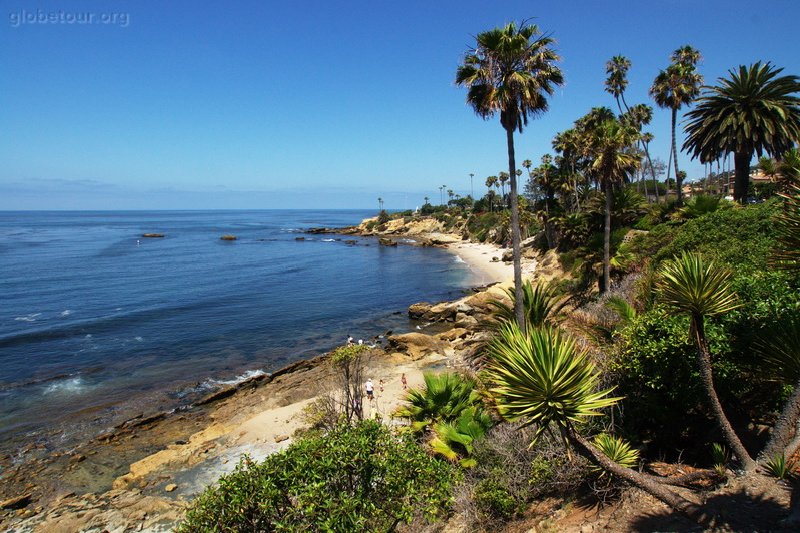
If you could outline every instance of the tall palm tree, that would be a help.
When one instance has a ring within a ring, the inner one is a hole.
[[[600,183],[605,195],[605,213],[603,259],[602,292],[607,291],[610,287],[610,255],[611,215],[613,204],[613,188],[624,182],[627,177],[640,166],[640,157],[632,148],[638,138],[638,133],[635,128],[612,118],[604,120],[594,129],[590,148],[593,158],[591,169],[596,178]]]
[[[749,184],[749,166],[754,153],[761,156],[763,152],[777,156],[792,147],[793,143],[800,141],[800,99],[796,95],[800,90],[800,78],[794,75],[778,76],[784,69],[775,67],[769,62],[763,64],[759,61],[749,66],[740,65],[738,71],[729,70],[729,78],[718,78],[719,85],[705,88],[696,108],[687,113],[688,123],[685,128],[687,136],[682,149],[689,151],[693,159],[699,157],[708,161],[716,159],[729,152],[734,152],[735,176],[734,199],[742,203],[746,202]]]
[[[705,392],[715,419],[726,442],[745,470],[749,471],[754,469],[756,464],[739,439],[725,414],[715,390],[709,347],[705,334],[704,321],[707,317],[716,316],[730,311],[738,307],[736,295],[731,286],[729,272],[716,266],[713,262],[706,263],[699,255],[685,252],[680,256],[667,263],[662,270],[658,287],[661,300],[668,305],[689,315],[690,319],[690,334],[694,339],[697,350],[697,360]]]
[[[600,378],[586,351],[578,349],[574,340],[553,328],[534,328],[523,334],[516,323],[506,323],[489,345],[489,362],[487,376],[492,384],[490,392],[497,402],[500,414],[508,420],[522,420],[524,425],[536,425],[534,440],[550,427],[555,426],[561,434],[563,440],[590,461],[612,474],[641,488],[673,508],[682,512],[702,524],[708,525],[710,518],[697,506],[664,486],[655,478],[614,463],[575,427],[588,418],[600,415],[602,409],[613,406],[621,398],[609,397],[613,389],[599,390]]]
[[[519,26],[513,23],[478,34],[475,47],[466,53],[462,65],[457,68],[456,85],[468,87],[467,102],[481,118],[489,119],[499,112],[501,125],[506,131],[511,192],[511,225],[517,317],[521,325],[524,319],[522,305],[521,239],[514,144],[514,130],[521,133],[529,118],[548,110],[547,95],[552,95],[556,86],[563,85],[563,74],[555,64],[560,58],[551,47],[555,40],[541,34],[538,27],[522,22]]]
[[[608,76],[605,82],[606,91],[610,93],[615,98],[620,114],[624,113],[620,102],[620,98],[626,110],[628,110],[628,106],[624,99],[624,92],[628,84],[627,77],[627,73],[631,66],[631,61],[623,55],[616,55],[606,63],[606,72]]]
[[[680,205],[683,201],[682,186],[682,180],[679,175],[676,133],[677,112],[682,106],[691,104],[699,93],[703,78],[696,70],[696,64],[701,58],[700,52],[688,45],[675,50],[671,56],[672,64],[658,73],[650,89],[650,94],[654,99],[657,105],[662,108],[669,108],[671,112],[672,153],[676,179],[678,202]]]
[[[504,171],[500,171],[498,175],[498,180],[501,190],[501,198],[505,198],[505,183],[509,181],[510,177],[508,173]]]

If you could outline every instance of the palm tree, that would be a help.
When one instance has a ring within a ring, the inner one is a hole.
[[[516,129],[521,133],[529,118],[546,111],[548,107],[546,96],[553,94],[555,86],[563,84],[563,74],[555,64],[560,58],[552,49],[553,39],[542,35],[537,26],[522,22],[518,28],[514,22],[479,34],[476,39],[476,47],[466,53],[462,65],[457,68],[456,85],[468,87],[467,101],[481,118],[489,119],[499,112],[501,124],[506,133],[511,191],[511,226],[516,302],[518,319],[521,325],[524,319],[522,306],[521,237],[513,134]]]
[[[508,173],[504,171],[502,171],[498,173],[498,179],[499,185],[501,189],[501,198],[505,198],[505,183],[509,181],[510,178]]]
[[[609,75],[605,82],[606,91],[610,93],[615,98],[620,114],[624,113],[620,101],[621,98],[626,110],[628,110],[628,106],[624,99],[624,92],[628,84],[627,77],[627,72],[631,66],[631,61],[623,55],[616,55],[606,63],[606,73]]]
[[[452,422],[458,419],[462,412],[466,409],[480,404],[480,396],[476,389],[477,385],[475,381],[470,378],[454,373],[444,373],[440,374],[424,373],[425,387],[420,389],[412,389],[407,392],[404,402],[395,412],[395,416],[410,419],[413,431],[421,432],[437,423],[444,422]]]
[[[624,467],[614,462],[578,431],[576,425],[591,417],[599,416],[604,408],[611,407],[622,398],[608,397],[614,389],[598,390],[600,377],[585,350],[579,351],[574,340],[553,328],[532,329],[524,334],[513,321],[504,325],[489,346],[490,362],[486,373],[493,386],[489,390],[497,402],[500,415],[509,420],[523,420],[525,425],[536,425],[534,442],[544,431],[553,426],[558,429],[566,445],[571,446],[580,454],[606,471],[641,488],[670,506],[686,514],[701,524],[709,524],[709,517],[696,505],[663,486],[658,479]]]
[[[760,61],[748,66],[740,65],[738,71],[729,70],[729,79],[718,78],[719,85],[705,88],[696,108],[687,114],[688,123],[685,128],[687,138],[682,147],[694,158],[698,157],[709,162],[729,152],[734,152],[735,176],[734,199],[742,203],[746,202],[749,185],[749,166],[754,153],[760,156],[764,152],[774,155],[780,154],[792,147],[793,143],[800,140],[800,99],[794,94],[800,92],[800,78],[794,75],[778,76],[784,69],[774,67],[768,62],[763,65]]]
[[[379,209],[381,212],[383,209],[383,205],[384,201],[383,200],[381,197],[378,197]]]
[[[691,103],[699,94],[703,78],[696,70],[696,65],[701,57],[699,52],[690,46],[684,46],[672,53],[672,64],[657,75],[650,89],[650,93],[659,107],[671,109],[672,154],[674,161],[678,200],[679,205],[683,202],[682,187],[682,180],[679,176],[676,134],[677,113],[680,108]]]
[[[726,442],[745,470],[749,471],[754,469],[756,464],[739,439],[725,414],[715,390],[709,348],[705,334],[704,323],[705,318],[723,314],[738,307],[736,295],[731,286],[729,272],[716,266],[713,262],[706,263],[699,255],[685,252],[680,256],[667,263],[662,270],[658,286],[661,300],[668,305],[689,315],[690,319],[690,334],[694,339],[697,350],[697,360],[703,384],[712,412]]]
[[[447,185],[443,185],[439,187],[440,193],[440,205],[442,205],[444,204],[443,197],[443,191],[445,190],[446,186]]]
[[[424,197],[425,205],[428,205],[429,203],[429,197],[427,196]]]
[[[602,293],[610,289],[610,260],[611,214],[613,206],[613,189],[615,185],[623,183],[626,177],[640,166],[640,156],[631,150],[638,137],[637,131],[632,127],[613,118],[604,120],[594,129],[590,149],[593,156],[591,170],[600,183],[605,195],[605,214],[603,260]]]

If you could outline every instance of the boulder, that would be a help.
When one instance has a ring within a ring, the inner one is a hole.
[[[227,241],[234,241],[238,239],[239,238],[234,235],[227,234],[220,237],[220,240]]]
[[[167,492],[172,492],[176,490],[177,489],[177,485],[173,483],[171,484],[166,485],[164,490]]]
[[[438,336],[443,340],[451,342],[466,337],[468,333],[469,333],[467,329],[461,328],[454,328],[450,330],[442,333]]]
[[[455,319],[456,311],[456,306],[451,302],[442,302],[431,307],[430,312],[432,316],[431,320],[442,321],[452,321]]]
[[[473,316],[462,313],[458,313],[455,320],[455,324],[454,324],[456,328],[466,328],[468,329],[476,327],[480,322]]]
[[[388,246],[392,247],[397,246],[397,242],[391,239],[387,238],[380,238],[379,240],[379,244],[384,246]]]
[[[163,238],[165,235],[162,233],[145,233],[141,235],[144,238]]]
[[[392,350],[390,351],[404,352],[413,360],[417,360],[427,355],[434,353],[443,353],[447,347],[445,342],[438,338],[420,333],[412,332],[404,334],[391,336],[387,339]]]
[[[512,262],[513,260],[513,251],[511,250],[506,250],[502,255],[502,261],[505,262]]]
[[[409,318],[419,320],[423,320],[428,319],[428,315],[430,312],[432,305],[426,302],[420,302],[411,305],[408,309]]]

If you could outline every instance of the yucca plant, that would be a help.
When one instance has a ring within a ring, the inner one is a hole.
[[[718,443],[712,443],[711,448],[711,452],[713,465],[713,468],[720,477],[725,477],[728,465],[730,461],[730,452],[724,444]]]
[[[697,359],[702,381],[710,407],[726,442],[747,472],[754,469],[756,464],[744,447],[725,414],[715,390],[709,348],[705,333],[704,324],[705,318],[719,315],[735,309],[740,306],[736,295],[731,285],[731,274],[726,270],[717,266],[712,262],[707,262],[698,254],[685,252],[680,256],[666,263],[661,272],[661,278],[657,285],[660,300],[669,306],[690,316],[690,336],[694,339],[697,350]]]
[[[771,264],[777,268],[795,273],[800,273],[800,184],[795,184],[789,187],[789,193],[780,195],[784,199],[783,210],[774,220],[777,237],[777,244],[770,259]]]
[[[498,335],[489,345],[490,361],[487,372],[495,386],[489,390],[497,400],[500,414],[510,420],[525,419],[525,425],[535,425],[537,429],[534,438],[534,442],[550,424],[556,425],[565,437],[573,422],[582,422],[588,417],[599,416],[603,408],[614,405],[620,398],[608,397],[613,389],[598,391],[599,377],[585,351],[578,351],[574,340],[555,329],[547,327],[530,330],[524,335],[515,323],[509,321],[501,326]]]
[[[766,462],[765,467],[768,474],[780,480],[786,480],[794,475],[795,461],[788,461],[783,454],[777,454]]]
[[[557,297],[553,285],[546,283],[538,283],[534,286],[528,279],[523,282],[523,313],[527,327],[537,328],[551,322],[557,309]],[[492,307],[491,316],[495,320],[491,327],[495,328],[510,322],[516,322],[515,307],[515,292],[507,287],[505,291],[511,302],[510,306],[500,300],[492,300],[487,303]]]
[[[492,384],[490,391],[497,403],[502,416],[510,420],[522,420],[523,426],[536,425],[533,443],[550,426],[557,427],[567,445],[573,447],[583,456],[612,474],[641,488],[670,506],[704,525],[710,525],[709,517],[695,504],[640,473],[615,463],[590,441],[582,436],[575,426],[588,418],[600,415],[602,409],[613,406],[621,398],[609,396],[614,389],[599,390],[600,377],[585,351],[581,351],[569,336],[547,326],[523,333],[513,321],[501,325],[498,335],[491,342],[488,349],[490,362],[486,373]]]
[[[762,368],[772,379],[794,387],[793,393],[786,402],[778,418],[768,443],[759,455],[759,459],[762,463],[779,454],[791,455],[795,450],[788,448],[795,432],[795,425],[800,416],[800,309],[794,309],[793,313],[759,335],[754,342],[754,352],[763,358],[764,364]]]
[[[407,392],[404,403],[395,411],[394,416],[409,419],[413,432],[420,433],[437,423],[444,422],[451,422],[457,420],[463,411],[480,403],[480,398],[475,380],[457,373],[444,373],[438,374],[424,373],[425,387],[418,389],[412,389]]]
[[[596,447],[606,455],[613,462],[625,468],[633,468],[638,464],[639,458],[639,451],[634,448],[627,442],[621,438],[613,436],[607,433],[601,433],[596,436],[593,441]],[[598,467],[594,467],[594,471],[600,471],[603,476],[602,470]]]

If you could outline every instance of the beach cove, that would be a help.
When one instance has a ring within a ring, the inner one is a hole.
[[[323,356],[299,361],[274,372],[252,374],[176,408],[159,410],[159,404],[139,405],[141,411],[89,439],[55,451],[49,444],[32,442],[6,458],[3,495],[7,524],[26,518],[23,531],[73,531],[93,525],[146,528],[153,531],[166,530],[181,516],[187,501],[222,474],[232,470],[244,453],[257,460],[292,443],[294,432],[303,426],[302,409],[321,393],[332,376]],[[504,282],[483,291],[474,292],[451,303],[432,302],[409,312],[415,331],[382,337],[371,355],[370,371],[376,384],[376,398],[372,411],[387,422],[402,396],[401,375],[406,374],[409,387],[422,384],[422,372],[457,366],[481,339],[476,326],[490,298],[503,298],[502,286],[507,286],[512,276],[511,265],[500,260],[504,251],[493,245],[463,242],[455,235],[433,232],[423,235],[416,233],[402,237],[414,245],[414,237],[433,242],[470,270],[472,283],[484,285]],[[350,240],[346,233],[332,239]],[[375,236],[358,235],[372,242]],[[297,236],[292,239],[309,239],[313,236]]]

